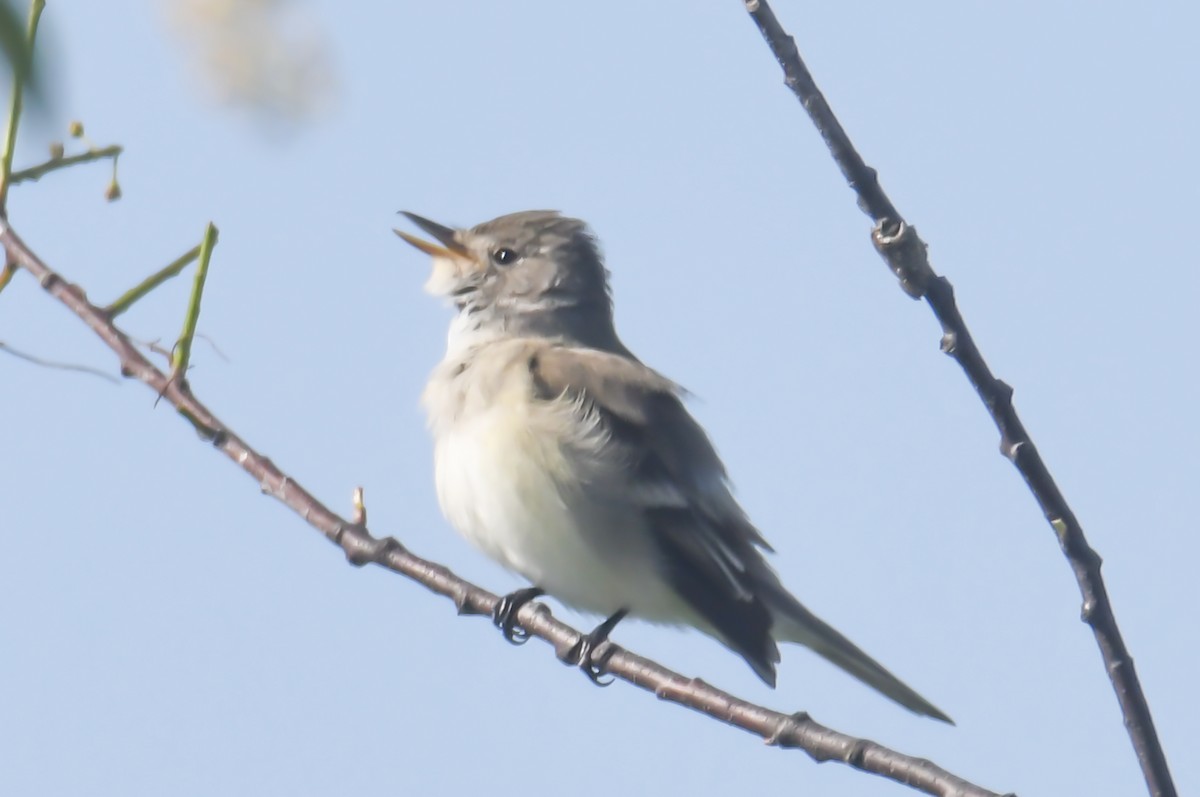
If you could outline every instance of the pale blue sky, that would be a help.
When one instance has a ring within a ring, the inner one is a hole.
[[[218,415],[329,504],[348,511],[352,487],[365,486],[372,527],[498,592],[520,585],[448,531],[431,490],[430,447],[416,399],[442,348],[449,313],[420,291],[428,263],[390,233],[400,208],[459,225],[534,206],[558,208],[591,221],[609,258],[622,337],[642,358],[689,388],[752,516],[779,553],[772,561],[799,597],[957,719],[956,729],[910,715],[802,649],[786,648],[777,691],[765,689],[737,657],[702,636],[625,623],[616,641],[741,695],[928,758],[989,788],[1023,794],[1138,795],[1142,783],[1068,567],[971,388],[937,347],[940,331],[925,306],[907,300],[868,244],[868,225],[739,2],[310,3],[304,16],[324,33],[339,90],[315,122],[287,133],[209,103],[160,2],[51,0],[43,20],[55,65],[56,116],[23,130],[20,164],[33,163],[74,117],[98,144],[123,143],[121,202],[104,204],[105,166],[90,166],[13,190],[11,223],[48,262],[104,302],[195,243],[210,218],[222,229],[200,325],[230,361],[197,344],[192,386]],[[904,794],[900,786],[774,748],[621,684],[597,691],[537,643],[513,649],[482,619],[455,619],[451,604],[392,574],[348,567],[336,550],[214,452],[144,387],[45,370],[0,355],[0,794],[19,796],[525,794]],[[1194,3],[806,3],[778,0],[774,7],[885,188],[929,243],[994,371],[1016,388],[1017,407],[1095,545],[1182,794],[1200,790],[1195,568],[1200,394],[1191,352],[1200,334],[1196,231],[1198,12]],[[115,370],[112,357],[82,325],[22,276],[0,298],[0,341],[43,356]],[[168,340],[178,333],[189,280],[179,280],[125,317],[131,334]]]

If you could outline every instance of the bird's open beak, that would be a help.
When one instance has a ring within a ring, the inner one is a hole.
[[[402,239],[416,248],[434,257],[451,257],[473,259],[470,251],[455,239],[455,230],[437,223],[413,213],[405,211],[400,211],[403,215],[437,240],[440,245],[423,240],[397,229],[393,231]]]

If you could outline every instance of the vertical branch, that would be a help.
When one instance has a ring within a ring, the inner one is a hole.
[[[6,204],[18,128],[22,109],[24,85],[32,62],[33,46],[40,17],[45,5],[45,0],[32,0],[30,7],[26,34],[28,46],[26,62],[14,64],[13,73],[13,80],[8,122],[0,152],[0,216],[7,216]]]
[[[190,359],[190,354],[200,311],[202,295],[212,251],[217,241],[218,229],[210,222],[207,226],[199,251],[199,259],[192,292],[189,301],[183,329],[172,356],[172,374],[175,378],[186,379],[186,372]]]
[[[985,405],[1000,434],[1000,451],[1015,465],[1050,524],[1075,575],[1082,598],[1081,619],[1091,627],[1118,700],[1133,747],[1152,797],[1175,797],[1176,791],[1133,661],[1119,630],[1101,573],[1101,558],[1089,545],[1080,524],[1030,438],[1012,403],[1012,388],[992,374],[959,312],[950,282],[934,272],[928,260],[926,246],[913,227],[907,224],[879,185],[875,170],[866,165],[824,98],[800,56],[793,38],[783,29],[765,0],[743,0],[745,7],[782,68],[787,86],[795,93],[828,146],[835,161],[857,195],[860,208],[875,222],[871,241],[898,278],[907,295],[926,300],[943,329],[941,350],[956,360]]]

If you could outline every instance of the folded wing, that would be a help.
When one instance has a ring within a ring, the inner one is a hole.
[[[581,412],[597,415],[609,436],[609,444],[620,449],[628,463],[630,495],[642,508],[661,559],[662,572],[675,591],[710,625],[715,634],[747,661],[765,682],[774,685],[779,652],[771,634],[772,614],[763,597],[763,579],[778,584],[759,551],[770,547],[748,520],[730,492],[724,467],[707,437],[679,399],[679,386],[632,358],[591,349],[551,345],[531,356],[530,370],[541,399],[552,400],[568,397],[578,402]]]

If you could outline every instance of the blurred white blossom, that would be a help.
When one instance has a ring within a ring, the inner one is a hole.
[[[326,38],[302,0],[166,0],[171,24],[184,41],[201,80],[216,100],[233,107],[247,109],[270,122],[301,124],[327,109],[333,100],[336,84]]]

